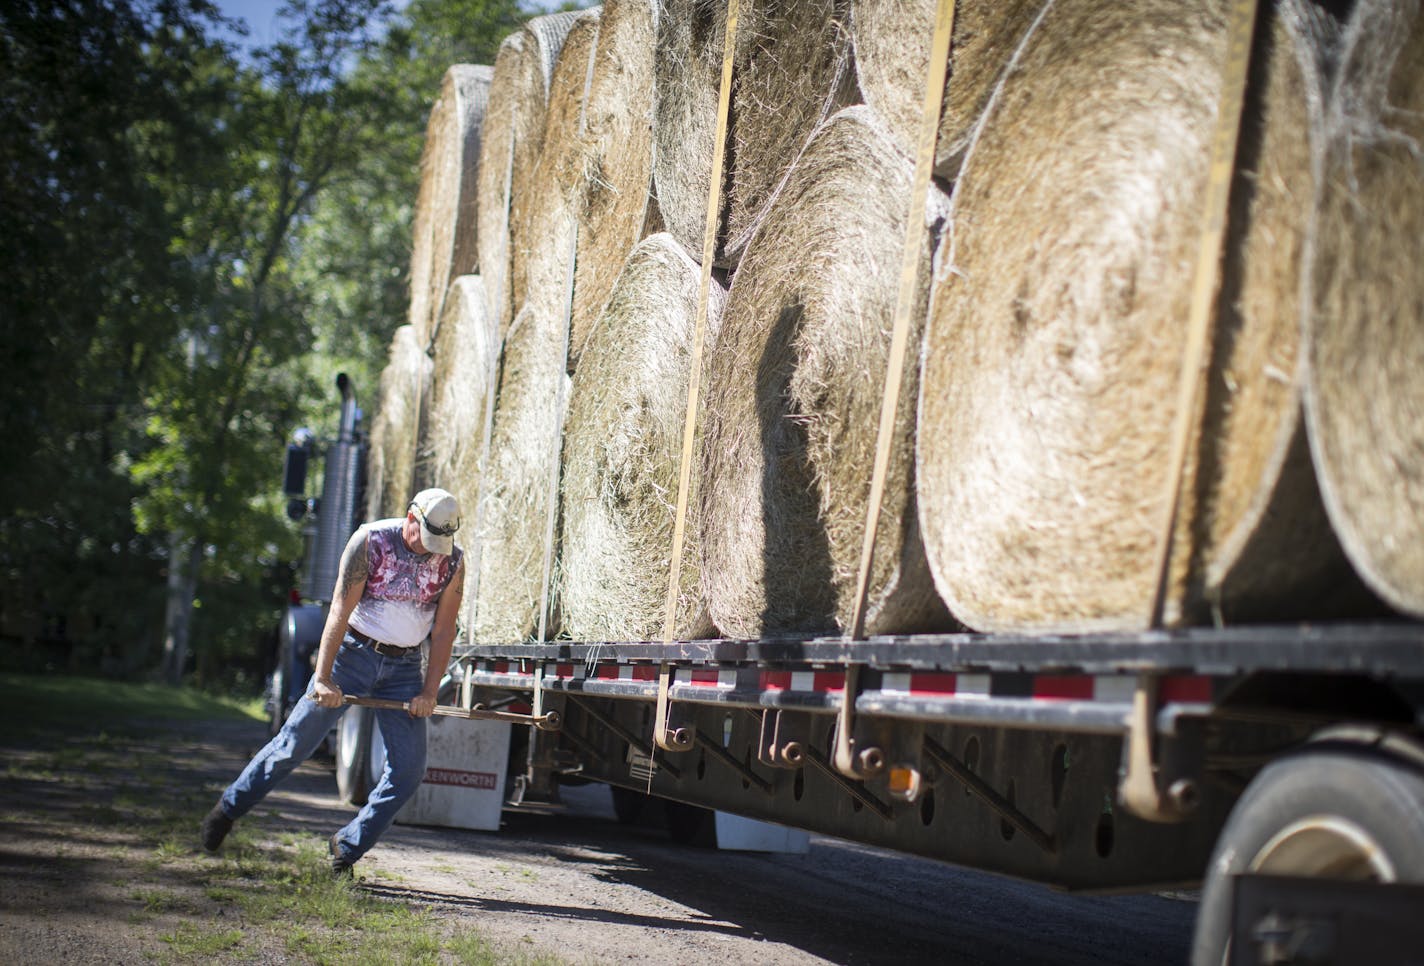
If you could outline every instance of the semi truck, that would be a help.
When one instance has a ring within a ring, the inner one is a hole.
[[[559,640],[482,641],[467,633],[457,643],[441,703],[451,710],[494,712],[530,726],[513,728],[508,782],[512,798],[555,798],[561,783],[604,782],[620,817],[631,819],[652,802],[663,803],[674,838],[692,841],[714,809],[1070,890],[1109,892],[1201,886],[1193,962],[1405,962],[1424,942],[1424,624],[1400,609],[1377,617],[1302,621],[1283,618],[1132,630],[1035,633],[964,631],[886,635],[787,633],[745,639]],[[342,432],[330,449],[319,502],[292,495],[309,520],[307,583],[288,613],[274,723],[302,690],[341,548],[360,517],[362,445],[349,383],[342,378]],[[1233,139],[1215,154],[1197,289],[1204,294],[1191,330],[1207,341],[1235,150],[1235,126],[1219,122],[1217,133]],[[359,708],[345,716],[335,745],[341,796],[355,801],[369,788],[379,749]],[[720,206],[714,177],[703,263],[703,309]],[[1238,95],[1246,84],[1250,30],[1233,49]],[[1191,426],[1183,421],[1168,480],[1181,480]],[[1186,351],[1183,384],[1206,364]],[[732,73],[731,52],[723,63],[723,112]],[[288,469],[314,453],[294,443]],[[1177,409],[1188,421],[1198,401],[1189,395]],[[1250,28],[1257,6],[1234,2]],[[931,75],[925,89],[936,95],[944,81]]]
[[[1196,959],[1220,963],[1234,934],[1244,962],[1291,962],[1286,950],[1314,950],[1312,962],[1384,962],[1419,939],[1419,923],[1397,910],[1424,907],[1424,627],[1403,618],[1369,622],[1286,623],[1076,635],[922,634],[852,641],[839,636],[785,636],[756,640],[459,643],[441,700],[448,707],[499,710],[532,726],[512,729],[509,798],[556,798],[560,783],[606,783],[619,816],[630,821],[650,803],[667,804],[668,831],[681,842],[698,838],[714,809],[1072,890],[1111,892],[1202,886]],[[271,705],[274,728],[306,687],[342,548],[361,517],[363,440],[351,381],[342,375],[340,433],[324,446],[306,432],[289,448],[285,486],[308,537],[302,598],[287,607]],[[353,707],[333,738],[339,796],[360,802],[379,774],[372,713]],[[303,496],[304,467],[313,457],[326,460],[318,497]]]

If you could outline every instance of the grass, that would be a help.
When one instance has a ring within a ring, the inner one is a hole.
[[[324,843],[286,831],[262,833],[260,825],[239,823],[217,857],[196,850],[195,829],[212,800],[211,790],[172,774],[175,756],[181,759],[187,724],[198,720],[264,720],[259,701],[237,701],[192,690],[93,679],[0,673],[0,745],[12,753],[0,773],[0,782],[35,783],[44,790],[44,802],[9,802],[2,815],[11,831],[21,828],[51,859],[68,855],[67,835],[81,829],[88,848],[84,861],[112,863],[106,875],[125,907],[118,916],[138,934],[157,938],[164,948],[154,959],[169,963],[245,962],[278,959],[328,966],[455,963],[548,966],[558,960],[500,948],[427,907],[380,898],[328,872]]]
[[[0,721],[6,735],[16,739],[55,733],[97,733],[101,743],[117,733],[140,733],[196,720],[264,720],[261,698],[241,699],[215,695],[188,688],[176,688],[161,684],[123,682],[66,675],[35,675],[0,672]]]

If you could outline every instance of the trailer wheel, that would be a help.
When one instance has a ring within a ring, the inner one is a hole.
[[[387,751],[382,731],[374,713],[371,713],[372,723],[368,745],[368,754],[366,758],[366,778],[369,789],[374,789],[381,779],[387,763]]]
[[[666,799],[664,801],[666,823],[671,839],[678,844],[715,844],[715,829],[712,821],[713,811],[702,807]]]
[[[610,785],[612,804],[618,822],[623,825],[633,825],[639,820],[650,797],[644,793],[615,785]]]
[[[356,706],[347,709],[340,719],[336,729],[335,766],[339,796],[342,801],[352,805],[364,805],[372,787],[370,779],[369,762],[375,714],[368,708]]]
[[[1229,956],[1234,876],[1244,873],[1317,877],[1353,881],[1424,882],[1424,771],[1409,762],[1367,748],[1336,744],[1311,748],[1269,764],[1257,775],[1235,806],[1218,839],[1206,876],[1196,927],[1192,961],[1195,966],[1220,966]]]

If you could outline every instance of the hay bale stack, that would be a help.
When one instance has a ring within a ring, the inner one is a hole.
[[[1029,30],[968,149],[955,191],[951,230],[937,255],[937,276],[924,348],[917,463],[922,528],[937,587],[955,616],[977,629],[1002,631],[1139,629],[1149,621],[1167,489],[1168,450],[1225,44],[1224,1],[1189,9],[1169,0],[1136,0],[1107,9],[1088,0],[1057,0]],[[1226,280],[1225,311],[1219,321],[1202,434],[1191,453],[1167,618],[1177,622],[1210,600],[1227,611],[1289,596],[1331,564],[1297,555],[1297,537],[1314,540],[1310,520],[1289,519],[1291,508],[1309,518],[1314,483],[1289,456],[1298,427],[1299,256],[1308,230],[1312,170],[1299,133],[1311,127],[1312,79],[1298,73],[1311,54],[1296,24],[1301,7],[1288,2],[1271,35],[1276,40],[1252,123],[1261,129],[1261,155],[1236,183],[1250,210],[1236,212],[1228,262],[1240,261],[1250,269]],[[1208,573],[1223,581],[1241,559],[1261,554],[1303,569],[1279,568],[1238,603],[1237,587],[1205,586]]]
[[[647,237],[630,254],[584,352],[584,362],[573,379],[566,436],[563,515],[561,604],[564,630],[577,640],[656,640],[663,630],[700,273],[697,262],[667,233]],[[675,633],[685,640],[715,635],[701,592],[696,493],[689,502],[680,578],[681,586]],[[723,289],[713,282],[707,317],[709,341],[721,316]]]
[[[734,66],[736,81],[730,108],[723,217],[715,260],[720,266],[733,264],[815,127],[850,96],[844,86],[849,74],[849,47],[844,0],[773,0],[741,6]],[[655,63],[656,107],[654,137],[654,179],[660,212],[667,228],[690,252],[702,252],[725,31],[725,6],[692,0],[664,0],[658,23]]]
[[[511,215],[517,230],[511,234],[514,291],[521,300],[562,307],[571,249],[555,240],[570,237],[582,193],[582,171],[585,152],[580,130],[590,65],[599,33],[600,8],[580,12],[559,53],[550,84],[542,144],[532,175],[526,180],[525,189],[515,198]]]
[[[543,575],[544,542],[549,510],[549,479],[563,418],[563,404],[567,397],[567,381],[561,349],[565,333],[549,324],[552,313],[527,306],[520,311],[506,338],[487,473],[481,486],[479,576],[473,623],[475,639],[484,643],[514,642],[526,639],[537,631]],[[558,622],[550,621],[550,634]]]
[[[724,633],[737,637],[848,626],[852,613],[914,165],[895,145],[886,125],[867,107],[840,111],[818,131],[746,252],[734,278],[707,385],[706,444],[703,448],[704,581],[713,618]],[[903,387],[867,609],[868,633],[906,632],[944,623],[947,618],[935,595],[916,526],[913,477],[915,373],[912,365]],[[917,318],[922,320],[929,290],[930,232],[925,230]],[[936,191],[936,207],[942,215],[948,201]]]
[[[1313,450],[1329,512],[1350,558],[1371,588],[1397,609],[1417,617],[1424,616],[1424,388],[1418,375],[1424,370],[1424,290],[1419,267],[1424,256],[1424,168],[1418,146],[1424,142],[1424,16],[1417,3],[1361,0],[1352,16],[1331,100],[1331,135],[1323,180],[1313,275],[1317,304],[1309,320],[1307,409]]]
[[[577,207],[579,226],[575,295],[572,318],[571,361],[577,360],[631,249],[640,240],[649,217],[653,163],[654,61],[658,12],[655,0],[608,0],[603,7],[583,114],[582,198]]]
[[[477,178],[481,133],[493,68],[485,66],[457,65],[448,68],[429,118],[421,161],[421,175],[416,204],[410,279],[411,294],[408,321],[414,328],[418,339],[426,343],[433,337],[451,279],[477,271]]]
[[[517,276],[526,299],[506,339],[481,515],[480,573],[473,628],[480,641],[516,641],[537,632],[544,573],[544,539],[548,525],[550,477],[559,470],[556,461],[567,396],[566,345],[581,147],[578,124],[599,22],[599,10],[581,12],[563,47],[550,86],[551,95],[542,150],[526,196],[521,196],[517,212],[528,247],[517,242]],[[549,633],[557,628],[557,573],[551,584]]]
[[[420,433],[428,410],[433,364],[411,324],[396,328],[389,350],[388,362],[381,375],[379,397],[371,433],[367,481],[367,519],[372,520],[404,515],[410,499],[416,491],[417,455],[420,450]]]
[[[508,328],[516,302],[511,273],[511,232],[518,231],[506,205],[512,206],[525,191],[541,151],[548,94],[555,61],[567,35],[580,13],[572,12],[537,16],[503,40],[494,66],[489,91],[491,109],[487,111],[482,134],[478,175],[478,242],[481,270],[490,304],[490,315],[501,333]]]
[[[851,35],[857,81],[864,101],[884,117],[900,149],[912,154],[916,148],[936,5],[935,0],[851,0]],[[949,68],[943,93],[934,167],[937,177],[954,179],[973,128],[1020,36],[1043,5],[1044,0],[960,0],[956,3]]]

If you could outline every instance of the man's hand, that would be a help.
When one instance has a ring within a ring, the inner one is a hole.
[[[414,718],[423,718],[431,716],[436,705],[437,697],[435,693],[423,692],[409,701],[409,715]]]
[[[328,708],[336,708],[341,707],[344,701],[344,695],[340,688],[331,680],[317,679],[314,684],[312,697],[320,706]]]

